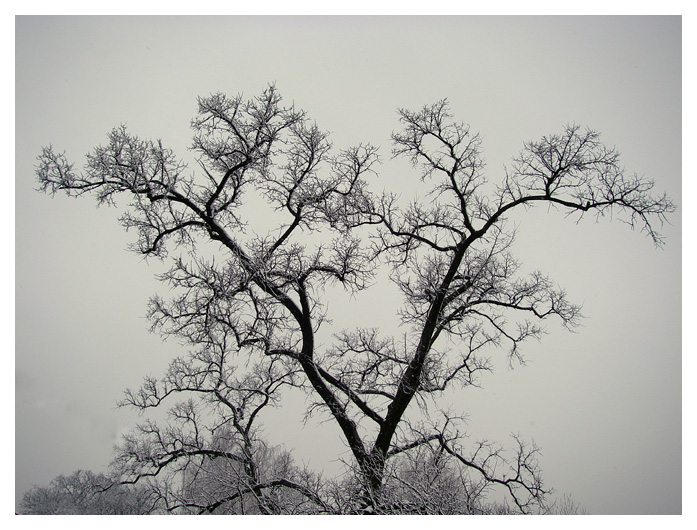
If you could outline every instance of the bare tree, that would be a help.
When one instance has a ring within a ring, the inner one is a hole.
[[[598,133],[573,125],[558,134],[527,143],[500,180],[489,184],[484,177],[479,136],[452,119],[446,100],[415,111],[399,110],[401,130],[392,135],[394,157],[407,157],[421,172],[421,185],[428,194],[408,202],[394,193],[370,191],[368,182],[376,176],[377,148],[365,144],[335,152],[327,135],[300,110],[283,106],[276,88],[272,86],[252,100],[218,94],[199,99],[192,146],[200,171],[195,176],[159,141],[141,140],[122,127],[111,131],[108,143],[90,153],[82,173],[49,146],[41,153],[37,174],[43,191],[94,196],[99,203],[115,204],[117,194],[130,197],[130,209],[120,218],[124,226],[139,233],[133,249],[142,254],[171,260],[171,269],[161,277],[177,294],[170,300],[153,298],[149,313],[155,330],[182,338],[196,348],[201,370],[176,362],[161,387],[149,381],[141,393],[128,395],[127,401],[139,407],[156,406],[167,393],[184,390],[208,394],[216,407],[227,407],[239,455],[255,450],[235,423],[235,411],[245,404],[253,415],[265,400],[274,405],[282,387],[304,389],[339,427],[351,452],[356,475],[356,493],[341,511],[384,512],[394,505],[395,463],[430,446],[466,471],[468,488],[499,488],[517,512],[537,511],[547,495],[535,458],[537,448],[517,438],[511,457],[496,444],[479,442],[466,446],[453,415],[443,413],[440,421],[423,422],[421,412],[431,410],[446,389],[474,384],[479,371],[491,369],[487,355],[503,347],[511,360],[522,360],[521,346],[527,339],[540,337],[549,318],[573,328],[580,311],[542,271],[524,275],[510,251],[515,234],[505,221],[511,213],[543,203],[579,217],[610,215],[644,231],[659,246],[662,241],[657,228],[675,208],[668,197],[652,195],[654,184],[620,168],[618,152],[601,144]],[[403,295],[401,336],[391,336],[374,329],[346,329],[336,332],[333,346],[318,347],[317,334],[326,322],[325,286],[334,281],[353,293],[366,288],[382,265],[390,266],[391,278]],[[184,451],[197,451],[199,433],[164,433],[148,426],[143,436],[159,440],[148,470],[132,468],[134,475],[155,474],[162,463]],[[194,406],[175,413],[176,420],[194,428]],[[237,358],[235,372],[224,371],[222,359]],[[269,208],[269,216],[255,216],[261,197]],[[254,476],[253,464],[242,456],[240,463]]]
[[[135,515],[152,513],[156,504],[151,492],[148,488],[131,487],[113,483],[107,476],[89,471],[80,470],[68,476],[61,475],[52,480],[48,486],[35,486],[24,494],[21,504],[21,513],[29,515],[84,515],[88,514],[111,515]]]
[[[127,391],[120,405],[134,407],[140,411],[160,407],[165,401],[174,400],[169,412],[169,420],[165,426],[149,420],[139,425],[135,431],[125,436],[111,465],[119,484],[147,484],[162,511],[177,513],[282,513],[301,508],[307,512],[321,512],[329,510],[315,491],[312,474],[300,472],[293,464],[289,454],[268,446],[258,434],[257,421],[264,408],[278,401],[282,386],[295,386],[296,370],[282,357],[263,357],[257,361],[249,361],[248,369],[240,374],[234,367],[239,345],[228,344],[229,337],[227,328],[211,324],[208,330],[209,338],[189,337],[196,348],[187,359],[174,359],[162,380],[146,378],[139,391]]]

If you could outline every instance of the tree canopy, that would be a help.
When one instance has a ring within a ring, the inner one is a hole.
[[[304,111],[285,105],[273,84],[255,98],[217,94],[199,98],[192,147],[198,167],[190,168],[160,141],[139,139],[122,126],[111,131],[107,143],[88,153],[85,168],[78,172],[64,154],[46,146],[39,158],[37,174],[43,192],[93,196],[98,203],[125,207],[120,223],[137,234],[132,250],[167,262],[170,269],[159,277],[173,294],[152,297],[147,314],[155,332],[181,340],[191,349],[188,357],[174,359],[162,378],[146,378],[138,390],[128,390],[121,404],[145,410],[172,403],[167,425],[146,421],[123,440],[112,465],[117,483],[149,483],[162,509],[175,512],[312,513],[478,513],[509,509],[524,513],[544,510],[548,495],[536,458],[538,447],[517,436],[510,451],[489,441],[469,442],[461,432],[463,411],[452,411],[440,398],[449,388],[475,384],[478,373],[492,368],[488,357],[503,349],[511,361],[521,360],[525,341],[541,337],[550,318],[572,329],[578,322],[581,310],[542,270],[525,274],[510,250],[516,231],[507,224],[508,215],[543,203],[573,216],[611,217],[642,231],[659,247],[662,243],[659,227],[676,207],[665,194],[654,194],[654,183],[629,172],[619,165],[619,152],[602,144],[598,132],[575,125],[525,145],[500,177],[486,179],[480,137],[465,124],[455,121],[446,99],[414,111],[398,110],[400,129],[392,134],[392,157],[405,157],[420,174],[413,184],[415,197],[380,188],[378,148],[367,143],[338,150]],[[352,456],[348,478],[333,483],[314,471],[296,467],[288,455],[265,442],[260,428],[266,407],[281,407],[288,391],[304,391],[310,398],[310,411],[319,410],[338,426]],[[334,323],[327,308],[326,287],[335,283],[353,294],[373,287],[377,272],[385,268],[402,297],[399,329],[351,328],[350,322]],[[500,491],[499,509],[486,502],[488,493]],[[317,338],[328,329],[334,341],[327,346]]]

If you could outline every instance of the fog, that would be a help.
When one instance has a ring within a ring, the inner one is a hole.
[[[447,97],[455,117],[481,133],[489,180],[496,181],[524,144],[575,123],[600,131],[605,144],[617,147],[627,170],[655,180],[658,193],[665,190],[679,207],[661,231],[667,242],[660,250],[643,234],[611,219],[572,219],[540,207],[519,216],[515,254],[527,270],[541,269],[566,290],[571,300],[583,304],[584,325],[572,333],[552,324],[543,340],[525,345],[527,365],[509,369],[504,359],[482,379],[482,389],[465,389],[454,404],[468,414],[471,436],[507,441],[510,432],[534,439],[542,449],[541,464],[546,482],[560,494],[568,494],[591,514],[675,514],[681,512],[681,259],[682,255],[681,136],[681,19],[677,17],[199,17],[18,17],[16,22],[15,329],[15,503],[31,487],[79,469],[106,470],[115,443],[139,418],[115,405],[125,388],[138,386],[144,375],[160,375],[181,348],[150,333],[145,314],[148,297],[164,289],[153,277],[162,267],[125,250],[136,235],[123,232],[117,221],[120,212],[83,200],[37,193],[33,166],[42,146],[51,144],[81,167],[86,153],[106,140],[107,131],[122,123],[141,138],[160,138],[181,157],[187,157],[197,96],[219,91],[253,97],[273,81],[286,100],[307,111],[339,149],[366,141],[382,147],[381,177],[388,181],[418,179],[418,172],[390,159],[390,133],[398,128],[397,107],[416,109]],[[292,449],[296,459],[318,469],[336,471],[346,450],[333,426],[301,422],[302,399],[268,418],[269,438]],[[359,322],[362,318],[388,326],[392,319],[374,308],[392,304],[393,289],[377,286],[338,313]]]

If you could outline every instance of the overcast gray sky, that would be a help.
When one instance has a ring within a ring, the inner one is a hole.
[[[548,337],[525,348],[530,365],[509,370],[505,365],[482,380],[483,388],[464,391],[457,406],[469,415],[472,436],[506,441],[511,432],[534,439],[542,449],[541,463],[547,484],[595,514],[677,513],[681,512],[681,21],[680,17],[314,18],[128,18],[18,17],[16,25],[16,437],[16,501],[30,486],[79,469],[106,470],[113,444],[138,418],[114,406],[126,387],[137,387],[144,375],[160,375],[179,348],[148,333],[144,316],[148,297],[162,289],[152,276],[159,268],[124,250],[132,239],[116,222],[119,212],[81,200],[37,194],[33,165],[42,145],[52,143],[81,167],[86,153],[105,140],[107,131],[123,122],[138,136],[159,138],[185,158],[197,96],[219,91],[254,96],[274,80],[283,97],[308,111],[339,148],[366,141],[382,147],[385,178],[395,177],[389,158],[389,134],[397,128],[396,107],[417,108],[447,97],[455,116],[481,133],[489,180],[496,180],[523,143],[575,123],[601,131],[603,141],[621,151],[623,166],[653,179],[679,206],[665,228],[666,248],[657,250],[645,236],[621,224],[585,219],[579,223],[540,208],[520,217],[516,253],[526,269],[540,268],[567,290],[572,301],[583,303],[584,325],[573,335],[552,325]],[[317,426],[301,424],[287,413],[282,432],[292,435],[295,458],[318,468],[337,470],[336,452],[345,450],[332,429],[317,447]],[[279,414],[267,422],[271,438],[280,443]],[[373,306],[376,299],[357,301],[356,322]]]

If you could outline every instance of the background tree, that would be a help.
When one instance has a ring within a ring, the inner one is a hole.
[[[610,215],[644,231],[659,246],[662,240],[656,228],[675,207],[666,196],[652,196],[653,184],[619,167],[619,154],[600,143],[598,133],[575,126],[526,145],[499,181],[491,184],[484,178],[479,136],[452,119],[446,100],[415,111],[399,110],[402,129],[392,136],[395,157],[407,157],[423,174],[415,198],[369,190],[378,162],[376,147],[363,144],[334,153],[327,136],[299,110],[283,106],[274,86],[250,101],[218,94],[199,99],[199,113],[192,123],[199,173],[195,176],[159,141],[144,141],[117,127],[106,144],[89,154],[84,172],[76,173],[64,155],[45,147],[37,172],[43,191],[94,195],[99,203],[115,204],[119,193],[130,197],[130,209],[120,218],[124,226],[139,233],[133,249],[142,254],[171,260],[171,269],[160,278],[176,293],[172,299],[153,298],[149,314],[154,328],[165,335],[175,335],[211,357],[203,371],[187,371],[180,383],[167,382],[161,391],[147,382],[144,401],[130,394],[131,404],[142,407],[156,404],[174,388],[198,391],[199,381],[230,413],[240,405],[243,371],[272,373],[277,384],[302,388],[339,428],[352,454],[357,484],[352,510],[390,511],[393,471],[412,452],[434,446],[488,486],[500,488],[516,511],[538,510],[547,495],[535,458],[537,448],[517,438],[511,458],[487,440],[466,446],[455,415],[438,410],[438,397],[454,385],[475,384],[478,372],[492,368],[487,355],[504,347],[511,361],[522,360],[521,345],[528,339],[541,337],[544,321],[554,317],[569,328],[577,324],[580,309],[541,271],[524,274],[510,251],[515,232],[505,221],[513,213],[541,203],[580,217]],[[324,288],[334,281],[352,293],[367,288],[381,264],[391,267],[391,278],[403,295],[401,336],[393,337],[373,329],[346,329],[336,332],[333,346],[323,348],[317,338],[327,330]],[[198,444],[183,434],[157,450],[157,457]],[[233,385],[211,352],[237,358]],[[273,215],[256,217],[263,197]],[[180,419],[188,423],[191,412],[183,411]],[[245,221],[259,219],[250,229]],[[167,257],[173,248],[181,255]]]
[[[139,515],[152,513],[155,507],[155,500],[150,489],[116,484],[104,474],[96,474],[90,471],[79,470],[69,476],[61,475],[57,477],[47,486],[42,487],[36,486],[26,492],[22,500],[21,513],[29,515],[85,515],[89,514],[106,515]]]

